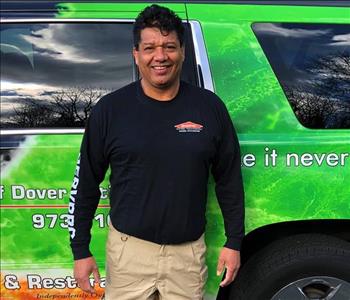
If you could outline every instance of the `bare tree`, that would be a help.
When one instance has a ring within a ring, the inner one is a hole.
[[[41,100],[29,99],[23,105],[18,108],[14,108],[14,114],[10,119],[11,123],[17,127],[27,128],[40,127],[84,127],[92,108],[101,97],[109,91],[103,89],[81,88],[70,88],[66,90],[61,90],[53,94],[45,101]]]
[[[314,73],[319,75],[319,81],[315,85],[315,89],[316,93],[320,94],[325,95],[332,98],[342,98],[344,97],[350,101],[350,53],[339,53],[335,55],[320,58],[315,61],[310,68],[310,72]]]
[[[30,127],[30,128],[34,127],[38,127],[47,126],[52,120],[54,116],[53,112],[49,106],[45,104],[41,104],[41,105],[34,101],[35,100],[30,99],[19,108],[14,108],[15,115],[10,118],[11,122],[15,124],[15,127]]]
[[[309,66],[306,70],[311,76],[312,80],[306,81],[294,86],[284,84],[284,89],[294,111],[301,123],[306,126],[312,128],[344,128],[350,126],[350,53],[340,53],[318,58],[310,62]]]
[[[332,101],[320,95],[315,94],[307,92],[306,91],[298,87],[296,88],[286,88],[286,92],[287,96],[290,100],[290,103],[297,117],[302,124],[310,128],[325,128],[326,126],[327,116],[334,114],[337,110],[337,108]]]
[[[69,88],[71,89],[61,91],[52,96],[54,104],[53,107],[57,120],[57,124],[60,126],[72,126],[73,123],[75,127],[80,126],[84,126],[87,119],[90,113],[92,108],[95,104],[107,91],[100,89],[78,88]]]

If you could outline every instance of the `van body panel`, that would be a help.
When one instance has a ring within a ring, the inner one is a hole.
[[[200,21],[203,32],[216,93],[222,98],[228,108],[240,140],[242,156],[252,154],[255,158],[254,167],[242,166],[246,198],[246,233],[269,224],[299,220],[320,219],[348,219],[350,208],[350,185],[344,186],[344,182],[350,177],[350,161],[348,157],[350,146],[350,130],[319,130],[304,128],[297,119],[252,29],[252,24],[256,22],[307,23],[340,23],[349,24],[350,9],[344,10],[336,8],[293,7],[232,5],[212,5],[204,6],[193,4],[187,4],[188,18]],[[207,241],[209,249],[213,251],[212,258],[216,257],[224,240],[221,214],[214,195],[214,184],[211,183],[209,195]],[[344,162],[330,167],[325,160],[318,164],[316,159],[327,153],[335,153],[339,157],[343,154]],[[310,167],[291,161],[291,155],[287,165],[287,155],[294,153],[299,157],[306,153],[313,155],[313,161]],[[266,166],[265,159],[274,149],[277,155],[276,166]],[[216,262],[214,258],[209,261],[210,278],[215,278]],[[210,291],[214,291],[217,280],[209,283]],[[217,233],[221,234],[220,241]]]

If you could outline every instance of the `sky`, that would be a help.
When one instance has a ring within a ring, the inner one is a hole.
[[[315,72],[317,72],[316,60],[322,57],[339,56],[343,54],[350,56],[350,25],[322,24],[301,24],[257,23],[253,25],[254,31],[262,46],[274,70],[277,74],[279,80],[292,85],[296,83],[302,85],[317,79]],[[322,75],[327,76],[327,74]]]
[[[1,112],[2,122],[16,108],[29,99],[35,99],[41,101],[49,101],[50,95],[63,89],[85,87],[93,89],[115,90],[125,85],[133,80],[132,45],[132,24],[90,24],[85,23],[73,24],[54,23],[52,24],[1,24]]]

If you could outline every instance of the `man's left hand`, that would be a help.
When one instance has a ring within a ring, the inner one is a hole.
[[[218,261],[217,270],[217,275],[220,276],[220,275],[224,270],[226,267],[226,274],[224,279],[220,284],[221,287],[227,286],[229,284],[234,280],[240,267],[240,251],[235,250],[224,247],[221,251],[220,254]]]

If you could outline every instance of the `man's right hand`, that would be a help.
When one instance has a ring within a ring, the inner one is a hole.
[[[74,261],[74,277],[76,280],[80,288],[85,292],[92,293],[96,293],[96,292],[93,286],[91,286],[89,278],[92,272],[95,282],[101,283],[100,282],[100,276],[99,272],[98,267],[94,258],[95,257],[89,257],[87,258],[80,259]]]

